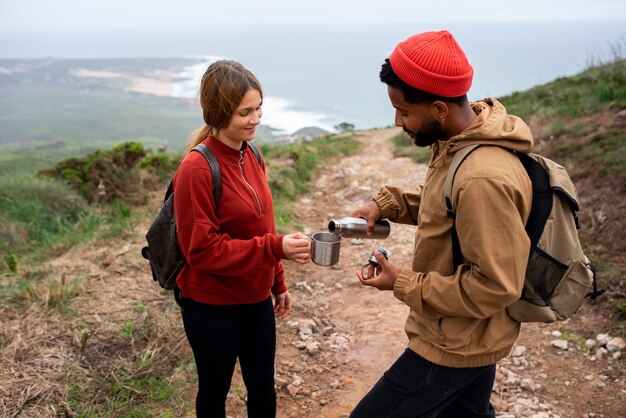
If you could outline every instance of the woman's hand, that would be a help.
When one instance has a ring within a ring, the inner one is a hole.
[[[275,315],[281,320],[286,318],[290,313],[292,309],[291,298],[289,292],[285,290],[285,292],[278,295],[275,295],[274,308]]]
[[[296,233],[283,236],[282,247],[287,259],[295,261],[301,264],[307,264],[310,260],[310,241],[308,237],[301,233]]]
[[[373,234],[375,223],[377,220],[381,218],[382,213],[380,208],[375,201],[370,201],[369,203],[362,207],[355,210],[350,216],[357,217],[361,217],[367,219],[367,235],[370,236]]]

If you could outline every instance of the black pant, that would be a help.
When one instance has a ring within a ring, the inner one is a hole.
[[[179,299],[185,331],[194,355],[197,368],[199,384],[196,402],[196,412],[198,417],[225,417],[225,403],[237,358],[239,358],[242,375],[247,391],[247,408],[249,417],[276,417],[276,393],[274,387],[274,364],[276,337],[275,332],[275,321],[271,297],[262,302],[248,305],[208,305],[186,298]]]
[[[360,402],[352,413],[350,418],[380,418],[384,417],[403,418],[431,417],[450,418],[495,418],[495,411],[490,402],[490,397],[495,377],[495,365],[473,368],[453,368],[437,365],[424,359],[410,349],[406,350]]]

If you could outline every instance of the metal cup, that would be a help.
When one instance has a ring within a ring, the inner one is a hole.
[[[311,260],[316,264],[322,266],[330,266],[336,264],[339,260],[341,240],[340,236],[334,233],[328,232],[317,232],[311,235]]]

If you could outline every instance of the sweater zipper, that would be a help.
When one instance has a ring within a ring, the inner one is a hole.
[[[242,178],[245,184],[249,187],[253,194],[256,200],[258,207],[260,216],[261,215],[263,215],[262,206],[261,208],[260,200],[256,192],[253,187],[249,184],[245,178],[243,171],[244,158],[243,157],[243,151],[240,151],[239,158],[238,163],[239,161],[239,167]]]

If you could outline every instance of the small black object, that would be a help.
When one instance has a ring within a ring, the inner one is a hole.
[[[376,276],[375,275],[376,269],[381,267],[377,260],[375,255],[375,251],[377,251],[383,255],[387,261],[388,259],[388,253],[383,247],[379,247],[371,253],[368,263],[362,266],[362,274],[364,279],[370,279]],[[370,266],[373,273],[369,276]]]

